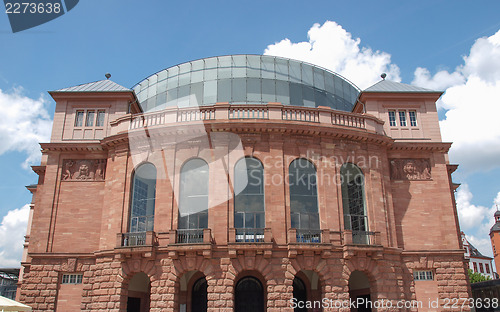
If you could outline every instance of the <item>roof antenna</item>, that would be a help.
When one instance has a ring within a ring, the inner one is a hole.
[[[110,73],[106,73],[105,76],[108,80],[111,76],[111,74]]]
[[[387,75],[386,74],[386,73],[382,73],[380,76],[384,81]]]

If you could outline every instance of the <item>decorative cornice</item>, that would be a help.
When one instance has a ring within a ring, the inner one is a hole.
[[[394,142],[389,148],[390,151],[429,151],[444,152],[448,152],[449,148],[451,147],[452,143],[435,142]]]
[[[102,144],[94,142],[90,143],[85,143],[77,142],[79,143],[65,142],[56,143],[41,143],[40,145],[42,149],[42,153],[57,151],[62,152],[100,152],[104,151]]]

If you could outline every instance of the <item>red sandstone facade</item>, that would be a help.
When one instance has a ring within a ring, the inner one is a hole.
[[[147,311],[193,311],[195,283],[204,278],[206,282],[206,304],[208,311],[233,311],[237,303],[236,287],[241,280],[250,277],[262,284],[265,311],[293,311],[294,279],[301,278],[307,300],[336,302],[369,295],[372,301],[390,300],[394,307],[382,306],[372,311],[469,311],[461,308],[445,309],[446,299],[467,299],[470,292],[468,285],[450,174],[456,167],[448,163],[447,154],[450,144],[441,141],[435,102],[441,94],[437,92],[371,92],[363,91],[353,112],[336,111],[326,107],[312,108],[285,106],[277,102],[257,107],[224,103],[196,108],[168,108],[154,113],[142,114],[133,91],[52,92],[56,105],[51,143],[42,143],[42,164],[33,168],[39,175],[33,198],[31,225],[27,238],[19,300],[33,307],[33,311]],[[245,156],[257,158],[262,164],[264,175],[265,229],[258,243],[238,240],[235,227],[233,182],[236,162]],[[208,226],[202,232],[202,241],[187,243],[178,237],[180,177],[183,164],[194,157],[204,160],[209,167]],[[316,168],[319,229],[318,240],[301,240],[291,224],[289,170],[291,162],[300,158],[308,160]],[[144,241],[129,235],[134,170],[142,163],[154,164],[157,174],[153,230],[145,232]],[[353,240],[353,232],[347,229],[343,212],[342,165],[347,163],[353,164],[362,170],[368,232],[363,243]],[[416,111],[417,126],[391,126],[388,111]],[[104,122],[87,126],[74,123],[79,111],[103,111]],[[402,300],[423,302],[421,307],[399,308],[394,304]],[[332,305],[309,311],[351,311],[349,307],[340,308]],[[64,283],[72,275],[82,275],[80,283]],[[250,108],[261,110],[262,115],[246,115]],[[441,307],[432,310],[428,304],[437,299]],[[177,140],[180,134],[190,133],[187,140]]]

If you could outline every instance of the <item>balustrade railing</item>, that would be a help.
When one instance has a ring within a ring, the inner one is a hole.
[[[178,229],[177,232],[176,243],[180,244],[197,243],[203,243],[204,237],[204,230],[202,229]]]
[[[292,107],[283,107],[282,110],[282,120],[304,121],[309,122],[319,122],[319,113],[320,112],[315,109],[308,109]]]
[[[296,229],[296,242],[299,243],[321,243],[321,230],[303,229]]]
[[[161,111],[135,115],[130,118],[129,130],[158,126],[181,122],[204,121],[220,119],[261,119],[294,121],[318,123],[327,123],[334,125],[363,129],[379,129],[383,123],[379,120],[371,116],[333,110],[326,108],[316,108],[276,105],[254,105],[246,104],[228,105],[230,104],[222,105],[217,104],[212,106],[192,107],[181,108],[171,107]],[[122,122],[127,119],[118,122]]]
[[[255,107],[231,107],[229,110],[229,119],[268,119],[268,108],[266,107],[257,107],[253,106]]]
[[[134,233],[126,233],[122,234],[122,246],[141,246],[146,245],[146,232],[136,232]]]
[[[335,112],[331,114],[332,122],[332,124],[337,125],[360,128],[365,128],[365,118],[361,116],[356,116],[351,114],[339,113]]]
[[[352,243],[358,245],[374,245],[376,244],[375,239],[375,232],[367,231],[352,231]]]
[[[262,228],[241,228],[239,229],[235,229],[236,237],[236,242],[264,242],[264,229]]]

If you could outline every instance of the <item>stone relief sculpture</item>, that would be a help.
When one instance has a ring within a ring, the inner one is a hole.
[[[104,179],[106,163],[106,160],[103,159],[99,160],[63,160],[63,168],[61,178],[61,180],[66,181],[103,181]]]
[[[431,180],[431,170],[430,159],[390,159],[391,173],[391,180],[408,180],[412,181],[417,180]]]

